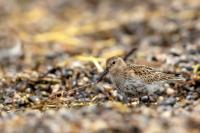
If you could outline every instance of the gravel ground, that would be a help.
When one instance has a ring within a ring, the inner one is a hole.
[[[16,1],[12,0],[8,2],[0,1],[0,79],[0,133],[54,133],[81,132],[85,133],[96,132],[112,132],[159,133],[163,132],[170,133],[178,132],[185,133],[200,133],[200,41],[199,37],[200,33],[200,0],[170,0],[166,1],[158,0],[145,0],[141,1],[137,0],[103,0],[99,1],[91,0],[59,0],[55,1],[51,0],[41,1],[37,0],[33,1]],[[186,82],[181,82],[165,84],[163,88],[150,95],[143,95],[134,97],[130,97],[130,103],[124,104],[118,100],[119,95],[107,76],[99,84],[88,85],[96,80],[104,69],[106,59],[113,56],[124,56],[133,48],[137,49],[128,57],[127,62],[147,65],[169,73],[174,73],[185,78]]]

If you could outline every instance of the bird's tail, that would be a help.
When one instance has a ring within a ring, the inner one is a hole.
[[[187,80],[185,78],[178,76],[173,76],[167,80],[169,81],[167,82],[185,82]]]

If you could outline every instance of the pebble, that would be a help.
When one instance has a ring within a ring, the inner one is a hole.
[[[172,114],[172,112],[170,111],[166,111],[162,112],[161,116],[164,118],[169,118]]]
[[[5,92],[7,93],[5,95],[9,97],[14,97],[14,96],[16,92],[15,90],[11,88],[7,88]]]
[[[39,97],[37,96],[31,96],[28,98],[31,102],[35,103],[39,103],[40,101]]]
[[[92,123],[92,130],[95,132],[101,131],[102,130],[108,128],[108,126],[105,121],[101,120],[96,120],[96,121]]]
[[[61,72],[62,76],[68,79],[73,76],[73,72],[74,73],[72,69],[62,69]]]
[[[180,56],[182,52],[182,50],[177,48],[173,48],[170,50],[170,54],[174,56]]]
[[[38,110],[27,110],[29,111],[25,112],[25,115],[30,118],[30,117],[34,118],[32,117],[38,118],[43,114]]]
[[[6,97],[4,101],[4,104],[12,104],[13,103],[13,99],[9,97]]]
[[[18,91],[23,92],[26,90],[27,86],[27,85],[26,81],[21,81],[23,82],[20,82],[17,84],[15,89]]]
[[[59,91],[60,89],[60,85],[58,84],[54,85],[52,85],[51,88],[53,94]]]
[[[145,103],[149,101],[149,97],[147,96],[143,96],[140,98],[140,102],[141,101]]]
[[[196,92],[200,93],[200,87],[197,87],[196,90]]]
[[[59,111],[60,116],[64,119],[68,121],[71,120],[72,120],[77,117],[79,116],[76,116],[70,111],[63,108],[62,107]]]
[[[32,90],[30,87],[25,90],[26,93],[30,93]]]
[[[26,106],[27,102],[23,99],[19,99],[21,100],[17,100],[17,102],[15,103],[17,103],[19,107]]]
[[[181,67],[183,72],[183,69],[185,71],[189,71],[189,72],[193,71],[192,65],[187,63],[179,63],[179,67]]]
[[[198,94],[194,93],[195,94],[191,94],[187,95],[186,99],[189,100],[197,100],[199,98]]]
[[[168,106],[172,106],[176,103],[176,99],[174,97],[170,97],[166,99],[160,104],[162,105],[167,106],[170,105]]]
[[[149,96],[149,101],[152,102],[156,102],[158,98],[158,96],[156,95],[153,95]]]
[[[168,96],[169,95],[173,95],[175,93],[174,89],[170,88],[167,88],[166,92]]]

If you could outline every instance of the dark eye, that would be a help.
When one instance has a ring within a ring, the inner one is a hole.
[[[117,62],[113,61],[112,64],[115,64]]]

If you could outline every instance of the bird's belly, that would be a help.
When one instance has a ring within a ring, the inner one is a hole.
[[[132,78],[128,79],[118,76],[114,77],[113,75],[111,78],[112,82],[117,90],[121,93],[123,93],[127,95],[136,96],[142,94],[151,94],[161,89],[161,90],[163,89],[160,84],[159,85],[156,81],[156,83],[148,84],[141,80],[136,79]]]
[[[129,80],[125,81],[124,86],[123,84],[123,88],[124,90],[129,92],[130,91],[137,91],[141,89],[142,87],[143,89],[145,85],[142,81],[136,80],[127,81]]]
[[[128,79],[116,77],[115,77],[111,79],[114,84],[116,88],[122,91],[132,91],[145,86],[145,83],[139,80],[135,79]]]
[[[122,89],[124,85],[124,81],[125,82],[123,78],[115,77],[110,79],[112,80],[112,82],[115,86],[117,89]]]

